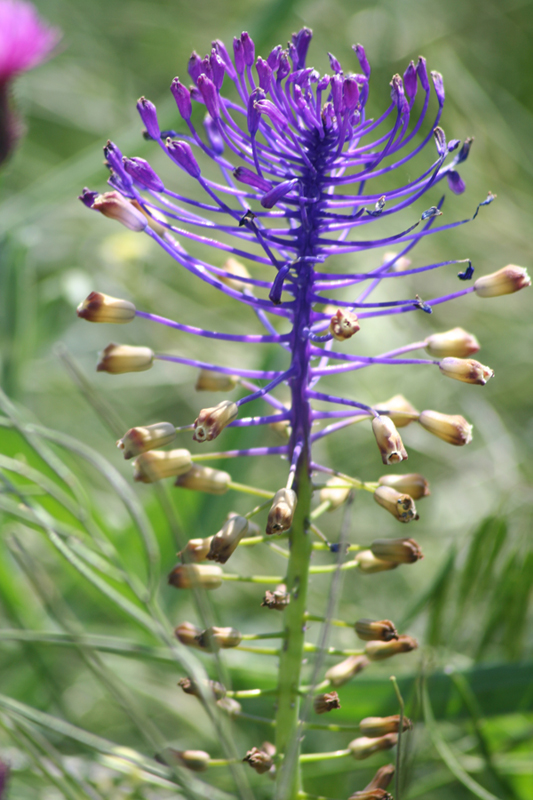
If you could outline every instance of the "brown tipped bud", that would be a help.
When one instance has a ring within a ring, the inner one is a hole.
[[[215,372],[211,370],[201,369],[198,375],[195,387],[196,391],[211,391],[215,392],[220,391],[230,391],[236,386],[237,380],[235,376]]]
[[[388,486],[393,488],[397,491],[409,495],[413,500],[417,500],[430,494],[428,482],[422,475],[414,473],[409,473],[402,475],[387,475],[381,476],[378,480],[379,486]]]
[[[118,221],[130,230],[137,232],[145,230],[148,224],[145,215],[140,211],[134,207],[133,203],[126,199],[118,191],[111,191],[98,196],[93,202],[92,209],[101,213],[107,217]]]
[[[374,493],[374,500],[402,523],[407,523],[418,518],[415,505],[411,496],[407,494],[402,494],[389,486],[379,485]]]
[[[241,643],[242,637],[239,631],[231,627],[219,627],[213,626],[199,633],[197,640],[200,647],[211,652],[221,649],[226,649],[236,647]],[[221,569],[212,567],[212,569]]]
[[[260,526],[255,523],[250,519],[247,519],[248,526],[248,530],[246,534],[246,538],[257,536],[261,536],[261,530]],[[229,511],[226,517],[226,522],[232,518],[240,515],[234,511]]]
[[[196,772],[202,772],[208,769],[210,759],[210,755],[207,752],[198,750],[188,750],[184,751],[174,751],[177,753],[178,761],[185,767]]]
[[[275,588],[274,592],[267,590],[262,601],[261,606],[280,611],[284,610],[290,601],[290,595],[286,590],[285,584],[281,584]]]
[[[430,410],[426,410],[421,413],[418,421],[422,426],[426,430],[452,445],[461,446],[468,444],[472,441],[472,432],[473,426],[466,421],[461,415],[448,415]]]
[[[118,448],[122,450],[125,459],[129,459],[140,454],[165,445],[171,443],[174,439],[176,435],[175,427],[171,423],[165,422],[160,422],[152,425],[132,428],[116,443]]]
[[[457,327],[446,332],[431,334],[425,341],[425,348],[428,354],[437,358],[452,357],[465,358],[479,351],[480,346],[476,337],[459,327]]]
[[[398,654],[410,652],[418,648],[418,642],[413,638],[406,635],[400,635],[397,640],[391,640],[390,642],[372,641],[365,646],[365,653],[371,661],[383,660]]]
[[[474,289],[478,296],[486,298],[499,296],[516,292],[531,285],[531,281],[526,269],[515,265],[508,265],[494,273],[478,278],[474,284]]]
[[[192,647],[199,648],[197,637],[202,633],[201,629],[189,622],[183,622],[175,628],[174,632],[177,639],[184,645]]]
[[[402,538],[398,539],[379,539],[374,541],[371,545],[371,551],[377,558],[397,564],[406,563],[413,563],[422,558],[423,556],[418,544],[415,540],[408,538]]]
[[[365,791],[370,791],[374,789],[378,789],[385,790],[389,785],[395,773],[395,766],[392,764],[387,764],[378,769],[370,783],[365,787]]]
[[[329,712],[333,710],[341,708],[339,697],[336,691],[316,695],[313,701],[314,710],[316,714],[321,714]]]
[[[266,530],[266,535],[279,534],[290,529],[292,523],[297,501],[296,493],[290,489],[283,488],[277,491],[274,497],[268,516]]]
[[[355,314],[345,310],[338,309],[332,317],[329,326],[329,333],[338,341],[343,341],[349,339],[360,330],[360,327],[357,316]]]
[[[193,439],[198,442],[210,441],[218,437],[222,430],[238,416],[238,406],[231,401],[225,400],[214,407],[201,410],[197,418],[194,423],[194,428]]]
[[[224,564],[236,549],[241,539],[247,535],[249,527],[248,520],[241,516],[232,516],[223,526],[221,530],[212,537],[210,549],[207,555],[207,559],[211,560]]]
[[[388,465],[406,460],[408,456],[400,436],[391,418],[384,416],[373,417],[372,423],[372,427],[382,458],[383,463]]]
[[[216,705],[223,711],[231,717],[236,717],[242,713],[242,707],[240,703],[233,698],[224,697],[216,701]]]
[[[392,261],[396,259],[394,263],[391,268],[390,268],[392,272],[401,272],[405,271],[409,269],[412,263],[410,259],[404,256],[397,258],[397,253],[390,251],[384,253],[382,259],[382,263],[383,265]]]
[[[211,692],[217,701],[218,700],[225,697],[226,693],[226,689],[219,681],[207,680],[203,682],[203,687],[205,688],[204,695]],[[179,680],[177,685],[180,686],[185,693],[192,695],[202,700],[202,692],[197,682],[189,678],[183,678]]]
[[[494,376],[493,370],[472,359],[445,358],[439,362],[439,368],[445,376],[464,382],[472,384],[485,385],[490,378]]]
[[[362,720],[359,726],[362,734],[369,737],[379,737],[391,733],[398,733],[400,729],[400,715],[393,715],[386,717],[368,717]],[[413,728],[413,724],[407,717],[403,717],[403,721],[402,732]]]
[[[375,640],[386,641],[390,641],[398,638],[398,633],[393,623],[389,620],[374,621],[367,619],[362,619],[355,622],[355,632],[360,639],[367,641]]]
[[[197,465],[193,465],[189,471],[179,476],[175,482],[175,486],[208,493],[218,495],[224,494],[228,489],[231,482],[231,476],[227,472],[207,467]]]
[[[376,557],[371,550],[363,550],[358,553],[356,557],[357,566],[360,571],[367,574],[371,574],[396,568],[399,565],[390,561],[386,561]]]
[[[192,563],[198,563],[206,560],[208,554],[211,546],[212,537],[208,537],[206,538],[198,538],[189,540],[186,546],[178,554],[183,564]]]
[[[393,800],[393,796],[384,789],[376,787],[371,789],[366,789],[356,792],[349,797],[348,800]]]
[[[250,285],[238,278],[250,278],[250,274],[244,265],[235,259],[230,257],[226,261],[223,266],[223,269],[230,273],[232,277],[219,276],[220,281],[236,291],[243,291]]]
[[[290,424],[288,420],[280,420],[279,422],[275,422],[269,423],[269,428],[273,430],[279,437],[285,441],[289,440],[291,432],[291,428]]]
[[[330,503],[329,511],[332,511],[337,508],[345,502],[354,486],[347,484],[343,484],[342,480],[335,477],[328,480],[325,486],[320,491],[319,499],[321,503],[328,502]]]
[[[174,449],[176,450],[163,451],[150,450],[139,455],[133,463],[134,471],[134,480],[146,483],[152,483],[165,478],[177,476],[187,473],[191,468],[192,464],[190,451],[184,449]]]
[[[386,414],[391,419],[397,428],[405,427],[417,419],[419,413],[415,407],[401,394],[397,394],[388,400],[377,404],[376,408],[380,414]]]
[[[118,374],[143,371],[150,369],[153,365],[154,353],[150,348],[121,345],[111,343],[101,353],[96,367],[97,371],[104,371],[113,374]]]
[[[266,750],[253,747],[247,753],[242,762],[248,763],[258,774],[263,774],[274,769],[273,753]]]
[[[90,322],[103,323],[124,324],[132,321],[136,315],[136,309],[133,303],[126,300],[109,296],[99,292],[91,292],[88,296],[77,308],[77,316]]]
[[[390,749],[397,744],[397,734],[388,734],[378,738],[360,737],[349,743],[348,747],[351,751],[353,756],[356,760],[362,760],[379,751]]]
[[[169,575],[168,579],[168,583],[178,589],[186,589],[198,587],[208,589],[214,589],[219,588],[222,582],[222,571],[220,567],[213,565],[180,564],[176,566]]]
[[[364,669],[369,663],[368,659],[364,656],[358,655],[352,655],[343,661],[328,669],[325,675],[325,679],[329,680],[331,685],[337,688],[343,685],[353,677]]]

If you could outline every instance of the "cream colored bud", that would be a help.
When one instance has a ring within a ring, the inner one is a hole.
[[[389,785],[395,773],[395,766],[392,764],[388,764],[379,768],[370,782],[365,788],[364,791],[370,791],[374,789],[378,789],[385,790]]]
[[[345,502],[354,486],[343,483],[341,479],[335,477],[328,480],[325,486],[321,488],[319,497],[320,499],[320,503],[329,502],[330,504],[329,511],[333,511]]]
[[[154,353],[150,348],[115,344],[111,343],[101,353],[96,367],[97,371],[104,371],[113,374],[118,374],[143,371],[150,369],[153,365]]]
[[[378,480],[379,485],[391,487],[397,491],[409,495],[413,500],[417,500],[430,494],[428,482],[422,475],[414,473],[409,473],[401,475],[387,475],[381,476]]]
[[[157,234],[162,237],[168,236],[168,222],[165,216],[158,210],[154,208],[150,208],[150,214],[145,210],[137,200],[130,200],[131,204],[144,216],[146,224]]]
[[[259,774],[263,774],[274,769],[274,762],[272,757],[272,753],[270,753],[264,749],[260,749],[255,746],[248,751],[243,759],[243,762],[247,763]]]
[[[210,391],[214,392],[223,391],[230,391],[237,385],[237,378],[234,376],[216,372],[212,370],[200,369],[195,386],[196,391]]]
[[[221,648],[225,649],[237,647],[242,640],[242,636],[238,630],[230,627],[219,627],[213,626],[201,632],[197,639],[201,648],[212,652]],[[219,569],[221,572],[220,568],[212,567],[212,569]]]
[[[419,422],[424,429],[453,445],[460,446],[468,444],[472,441],[472,432],[473,426],[467,422],[465,418],[460,415],[448,415],[430,410],[424,410],[419,417]]]
[[[400,729],[400,715],[393,715],[386,717],[368,717],[362,720],[359,725],[362,734],[369,737],[379,737],[391,733],[398,733]],[[402,731],[410,730],[413,726],[412,722],[407,717],[403,717]]]
[[[343,661],[329,668],[325,675],[325,679],[329,681],[332,686],[337,688],[348,682],[353,677],[364,669],[369,663],[368,659],[364,656],[358,655],[352,655]]]
[[[238,279],[239,278],[250,278],[250,274],[244,265],[235,259],[230,257],[226,261],[223,266],[223,269],[230,273],[232,277],[219,276],[220,281],[236,291],[243,291],[250,285]]]
[[[372,419],[372,427],[382,458],[383,464],[389,464],[398,463],[408,458],[408,456],[400,436],[391,418],[386,416],[379,416]]]
[[[389,620],[374,621],[367,619],[362,619],[355,622],[355,632],[360,639],[367,641],[377,640],[384,641],[390,641],[398,638],[398,633],[393,623]]]
[[[377,558],[397,564],[406,563],[414,563],[424,557],[417,542],[410,538],[401,538],[399,539],[379,539],[374,541],[371,545],[371,551]]]
[[[132,321],[136,315],[136,309],[133,303],[123,299],[117,298],[98,292],[91,292],[88,296],[77,308],[77,316],[90,322],[101,323],[124,324]]]
[[[232,479],[228,472],[219,470],[194,464],[190,470],[176,479],[175,486],[208,493],[218,495],[224,494],[228,489]]]
[[[133,203],[125,198],[118,191],[111,191],[98,196],[94,201],[92,208],[107,217],[118,221],[132,231],[139,232],[145,230],[147,226],[147,221],[144,214],[134,207]]]
[[[215,589],[220,587],[222,583],[222,571],[220,567],[213,565],[179,564],[169,573],[168,583],[178,589],[186,589],[198,587],[208,589]]]
[[[284,610],[290,601],[290,595],[286,590],[285,584],[279,584],[274,592],[268,590],[266,591],[262,601],[261,606],[276,610]]]
[[[218,437],[222,430],[238,416],[238,407],[235,403],[225,400],[213,408],[202,409],[194,423],[194,428],[193,439],[198,442],[210,441]]]
[[[389,642],[375,641],[368,642],[365,648],[365,653],[371,661],[383,660],[391,657],[395,655],[410,652],[418,648],[418,642],[413,638],[405,635],[401,635],[395,640]]]
[[[396,259],[395,263],[392,265],[391,270],[393,272],[400,272],[405,271],[409,269],[412,263],[410,259],[404,256],[397,258],[397,253],[390,251],[383,253],[382,264],[386,264],[394,259]]]
[[[160,422],[152,425],[132,428],[116,443],[118,448],[122,450],[125,459],[130,459],[135,456],[153,449],[170,443],[175,439],[176,433],[176,429],[171,423],[165,422]]]
[[[386,561],[378,558],[373,554],[371,550],[364,550],[357,553],[355,560],[356,560],[358,569],[365,574],[372,574],[378,572],[390,570],[395,568],[399,565],[390,561]]]
[[[224,697],[217,700],[216,705],[223,711],[231,717],[239,716],[242,712],[242,707],[240,703],[233,698],[228,697]]]
[[[292,523],[297,501],[296,493],[290,489],[282,488],[275,493],[268,516],[266,530],[266,535],[278,534],[282,533],[290,529]]]
[[[221,530],[212,537],[210,549],[207,555],[207,559],[224,564],[236,549],[241,539],[247,535],[249,527],[247,519],[241,516],[232,516],[223,526]]]
[[[392,795],[384,789],[376,787],[371,789],[366,789],[356,792],[349,797],[348,800],[394,800]]]
[[[212,539],[214,537],[208,537],[206,538],[197,538],[189,540],[186,546],[178,554],[182,563],[197,563],[205,561],[210,550]]]
[[[387,415],[393,422],[397,428],[405,427],[417,419],[419,413],[415,407],[401,394],[397,394],[388,400],[375,405],[378,413]]]
[[[285,419],[278,422],[273,422],[269,423],[269,428],[273,430],[282,440],[287,441],[290,439],[291,432],[291,428],[289,420]]]
[[[316,714],[320,714],[327,713],[333,710],[341,708],[339,697],[336,691],[328,692],[327,693],[319,694],[314,697],[313,704],[314,710]]]
[[[496,272],[479,278],[474,282],[474,290],[478,296],[486,298],[499,296],[516,292],[531,285],[531,281],[526,269],[515,265],[508,265]]]
[[[220,682],[211,680],[206,680],[201,684],[204,689],[204,694],[208,693],[212,693],[216,700],[226,697],[226,689]],[[192,695],[200,699],[203,699],[201,688],[200,688],[195,680],[188,678],[183,678],[179,680],[177,685],[187,694]]]
[[[184,645],[196,648],[201,647],[198,643],[197,638],[202,632],[200,628],[191,623],[186,621],[177,626],[174,631],[176,638]]]
[[[260,526],[255,523],[250,519],[247,519],[248,526],[248,530],[246,534],[246,538],[256,536],[262,535]],[[226,521],[232,518],[240,515],[234,511],[229,511],[226,517]]]
[[[418,516],[413,499],[410,495],[404,493],[400,493],[390,486],[379,485],[374,493],[374,500],[402,523],[407,523],[413,520],[417,520]]]
[[[190,452],[185,449],[177,449],[168,451],[150,450],[139,455],[133,463],[134,471],[134,480],[146,483],[152,483],[165,478],[182,475],[190,470],[192,465],[191,456]]]
[[[329,331],[335,340],[342,341],[349,339],[361,329],[356,314],[350,312],[346,310],[337,309],[335,313],[330,320]]]
[[[431,334],[425,341],[425,348],[428,354],[437,358],[452,357],[465,358],[479,351],[480,346],[475,336],[459,327],[444,332]]]
[[[397,744],[397,734],[388,734],[380,738],[360,737],[349,743],[348,747],[356,760],[362,760],[379,751],[390,749]]]
[[[210,760],[210,756],[207,752],[198,750],[187,750],[185,751],[176,751],[178,760],[184,767],[196,772],[202,772],[208,769]]]
[[[472,384],[485,385],[494,374],[493,370],[486,366],[472,359],[450,358],[443,358],[439,364],[439,368],[445,376],[464,382]]]

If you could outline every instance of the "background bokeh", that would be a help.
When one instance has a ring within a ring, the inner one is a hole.
[[[420,54],[444,76],[447,98],[442,124],[449,138],[476,137],[470,156],[461,172],[468,188],[464,196],[447,196],[444,221],[469,218],[490,189],[499,198],[472,223],[424,242],[413,254],[414,265],[469,256],[478,275],[510,263],[531,266],[533,139],[533,3],[528,0],[423,0],[263,2],[140,0],[39,0],[39,12],[65,33],[56,57],[16,82],[14,95],[29,130],[0,179],[0,371],[2,388],[16,405],[22,426],[36,422],[93,448],[131,483],[131,469],[118,459],[114,431],[162,419],[185,425],[210,398],[195,394],[193,370],[164,363],[138,375],[112,376],[94,371],[97,352],[118,334],[122,342],[253,366],[281,363],[277,353],[196,341],[137,322],[115,332],[77,320],[74,307],[93,289],[129,298],[142,307],[193,324],[242,333],[254,324],[251,315],[237,315],[231,301],[192,281],[151,242],[86,209],[76,198],[83,186],[104,191],[106,176],[101,148],[111,138],[128,155],[145,157],[168,175],[171,169],[142,137],[134,102],[143,94],[157,104],[162,128],[181,128],[168,87],[175,74],[184,79],[191,49],[204,55],[214,37],[230,44],[234,34],[248,29],[263,56],[304,24],[314,29],[309,61],[321,71],[328,71],[327,51],[357,70],[351,43],[363,42],[372,65],[371,106],[378,114],[388,103],[389,79]],[[475,441],[466,449],[455,449],[412,426],[404,431],[410,470],[425,474],[433,487],[414,532],[426,555],[418,565],[382,575],[344,579],[338,611],[345,619],[390,617],[421,641],[421,649],[393,666],[417,723],[404,771],[403,799],[493,797],[526,800],[533,795],[533,637],[531,623],[533,426],[530,397],[533,385],[531,294],[527,291],[492,301],[469,295],[428,315],[415,314],[367,323],[356,338],[360,352],[371,354],[459,325],[474,333],[483,345],[478,358],[496,371],[485,388],[456,383],[419,367],[373,367],[335,384],[364,402],[375,403],[401,391],[417,407],[462,414],[474,424]],[[3,695],[150,756],[139,719],[148,717],[168,744],[224,753],[220,737],[195,699],[177,693],[174,663],[113,655],[90,649],[59,647],[39,641],[38,632],[67,630],[80,624],[86,633],[153,645],[149,637],[91,587],[57,553],[35,523],[6,506],[2,512],[4,549],[0,564],[0,612],[5,633],[0,654]],[[104,797],[167,798],[176,792],[114,755],[100,753],[35,719],[23,730],[4,707],[0,742],[13,768],[12,798],[70,797],[68,786],[81,776]],[[50,461],[56,458],[83,483],[89,516],[112,538],[128,573],[144,580],[146,559],[123,501],[102,465],[90,466],[83,453],[51,448],[49,460],[18,432],[0,427],[0,452],[56,481]],[[163,575],[171,568],[180,537],[210,536],[230,509],[248,510],[247,498],[159,495],[146,486],[134,489],[150,520],[161,550]],[[396,713],[388,663],[345,688],[339,719],[346,724],[368,714]],[[373,480],[381,473],[370,431],[359,426],[328,441],[321,460],[364,479]],[[278,627],[280,621],[255,617],[259,589],[236,584],[219,590],[215,604],[202,600],[212,618],[247,631]],[[362,786],[379,757],[358,778],[352,762],[326,762],[307,767],[309,794],[343,798]],[[357,497],[348,522],[352,541],[406,534],[366,497]],[[230,652],[234,686],[274,685],[275,661]],[[446,274],[395,282],[402,296],[429,296],[458,287],[453,266]],[[255,462],[230,465],[235,480],[278,489],[284,467]],[[163,586],[160,601],[171,624],[198,616],[191,600]],[[235,571],[277,571],[275,556],[251,551],[235,556]],[[239,754],[267,737],[263,728],[251,721],[231,726]],[[342,736],[312,733],[306,746],[308,750],[344,747]],[[44,497],[43,506],[76,539],[77,524]],[[330,584],[316,577],[310,610],[319,614]],[[220,769],[208,777],[215,786],[235,794],[233,780]],[[93,566],[126,597],[120,578],[93,558]],[[257,797],[269,796],[270,782],[251,775]],[[53,759],[76,776],[54,781]],[[345,263],[375,267],[382,253],[378,253]],[[436,725],[420,700],[426,680]],[[339,629],[333,642],[353,647],[352,633]],[[338,511],[323,526],[337,536],[342,517]],[[264,699],[245,709],[263,717],[270,711]],[[254,434],[248,441],[275,443],[274,434]],[[30,489],[28,479],[9,471],[9,480]],[[442,184],[417,210],[439,201]],[[239,429],[227,433],[224,445],[235,446]],[[179,172],[172,180],[195,191]],[[135,714],[128,712],[129,695],[135,698]]]

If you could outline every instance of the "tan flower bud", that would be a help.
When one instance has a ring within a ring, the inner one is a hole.
[[[329,327],[329,333],[338,341],[343,341],[349,339],[361,329],[356,315],[346,310],[337,309],[334,315],[332,316]]]
[[[136,315],[136,309],[133,303],[123,299],[117,298],[98,292],[91,292],[88,296],[77,308],[77,316],[90,322],[103,323],[124,324],[132,321]]]
[[[414,473],[408,473],[401,475],[387,475],[381,476],[378,480],[379,486],[388,486],[393,488],[397,491],[409,495],[413,500],[417,500],[430,494],[428,482],[422,475]]]
[[[329,712],[335,709],[341,708],[339,697],[336,691],[332,691],[324,694],[319,694],[314,697],[313,704],[314,710],[316,714],[321,714]]]
[[[211,546],[212,537],[208,537],[206,538],[198,538],[189,540],[186,546],[178,554],[183,564],[192,563],[198,563],[206,560],[208,554]]]
[[[419,412],[402,394],[398,394],[389,399],[376,405],[376,408],[381,415],[387,412],[387,416],[391,419],[397,428],[405,427],[417,419]]]
[[[356,557],[357,566],[360,571],[367,574],[372,574],[377,572],[390,570],[395,568],[399,565],[390,561],[386,561],[376,557],[371,550],[363,550],[358,553]]]
[[[168,236],[169,232],[167,226],[168,222],[165,216],[158,210],[152,207],[150,210],[150,214],[145,210],[137,200],[130,200],[131,204],[144,216],[147,225],[157,234],[162,237]]]
[[[230,391],[237,385],[237,380],[235,376],[215,372],[211,370],[201,369],[198,375],[195,387],[197,391]]]
[[[294,491],[290,489],[282,488],[275,493],[268,516],[266,530],[266,535],[279,534],[290,529],[292,522],[297,502],[297,497]]]
[[[250,519],[247,519],[248,526],[248,530],[246,534],[246,538],[262,535],[260,526],[255,523]],[[237,512],[233,511],[229,511],[226,517],[226,521],[227,521],[234,517],[240,516]]]
[[[402,653],[410,652],[418,648],[418,642],[413,638],[406,635],[400,635],[397,640],[391,640],[390,642],[370,641],[365,647],[365,653],[371,661],[383,660]]]
[[[286,586],[283,584],[279,584],[274,592],[267,590],[262,601],[261,606],[276,610],[284,610],[290,601],[290,595],[286,590]]]
[[[472,359],[445,358],[440,361],[439,366],[440,370],[446,376],[464,382],[472,384],[484,385],[494,374],[493,370],[486,366]]]
[[[417,542],[409,538],[401,538],[399,539],[379,539],[374,541],[371,545],[371,551],[377,558],[397,564],[404,563],[413,563],[422,558],[423,556]]]
[[[199,648],[197,637],[202,633],[201,629],[191,623],[186,621],[177,626],[174,631],[176,638],[183,644],[190,647]]]
[[[129,459],[140,454],[161,446],[171,443],[174,439],[176,434],[175,426],[165,421],[151,425],[133,428],[129,429],[121,439],[117,441],[117,447],[122,450],[125,459]]]
[[[198,587],[209,589],[215,589],[221,586],[222,580],[222,571],[220,567],[212,565],[181,564],[174,567],[168,578],[168,583],[178,589],[186,589]]]
[[[231,717],[236,717],[242,713],[242,707],[240,703],[233,698],[223,697],[216,701],[216,705],[223,711]]]
[[[188,472],[179,476],[175,482],[175,486],[208,493],[218,495],[224,494],[228,489],[231,482],[231,476],[227,472],[194,464]]]
[[[183,678],[178,681],[178,684],[186,694],[192,695],[202,700],[202,692],[197,682],[189,678]],[[216,700],[226,697],[226,689],[219,681],[207,680],[202,683],[205,688],[204,694],[208,692],[212,693]]]
[[[362,619],[355,622],[355,632],[360,639],[367,641],[375,640],[388,641],[398,638],[398,633],[393,623],[389,620],[374,621],[367,619]]]
[[[143,371],[150,369],[153,365],[154,353],[150,348],[115,344],[111,343],[101,353],[96,367],[97,371],[104,371],[113,374],[118,374]]]
[[[410,495],[400,493],[390,486],[379,485],[374,493],[374,500],[402,523],[407,523],[413,520],[417,520],[418,516],[414,502]]]
[[[184,449],[177,449],[168,451],[150,450],[139,455],[133,463],[134,471],[134,480],[146,483],[152,483],[165,478],[181,475],[187,473],[191,468],[192,464],[190,451]]]
[[[379,768],[370,782],[365,788],[365,791],[370,791],[373,789],[380,789],[385,790],[389,785],[395,773],[395,766],[392,764],[388,764]]]
[[[465,418],[460,415],[448,415],[430,410],[426,410],[421,413],[418,421],[424,429],[453,445],[460,446],[468,444],[472,441],[472,432],[473,426],[467,422]]]
[[[235,403],[225,400],[213,408],[202,409],[194,423],[194,428],[193,439],[198,442],[210,441],[218,437],[222,430],[238,416],[238,407]]]
[[[196,772],[202,772],[208,769],[210,758],[209,754],[207,752],[198,750],[188,750],[184,751],[174,751],[177,753],[178,761],[185,767]]]
[[[118,221],[132,231],[139,232],[145,230],[147,226],[147,221],[144,214],[134,207],[133,203],[126,199],[117,190],[99,195],[94,201],[92,206],[93,210],[98,211],[107,217]]]
[[[329,668],[325,675],[325,679],[330,681],[331,685],[337,688],[343,685],[353,677],[364,669],[369,663],[368,659],[364,656],[358,655],[352,655],[343,661]]]
[[[247,535],[249,527],[247,519],[241,516],[233,516],[227,520],[220,531],[212,537],[210,550],[207,555],[207,559],[224,564],[236,549],[241,539]]]
[[[465,358],[479,351],[480,346],[475,336],[469,333],[460,327],[455,328],[444,332],[431,334],[425,341],[425,348],[428,354],[437,358],[452,357]]]
[[[361,721],[359,726],[362,734],[369,737],[379,737],[391,733],[398,733],[400,728],[400,715],[393,715],[386,717],[367,717]],[[403,717],[403,721],[402,732],[413,728],[413,724],[407,717]]]
[[[370,789],[365,789],[361,791],[357,791],[348,798],[348,800],[394,800],[391,794],[384,789],[377,787]]]
[[[478,296],[486,298],[499,296],[516,292],[531,285],[531,281],[526,269],[515,265],[508,265],[494,273],[480,277],[474,282],[474,289]]]
[[[222,268],[232,275],[238,277],[227,277],[219,276],[220,281],[236,291],[243,291],[250,285],[245,282],[238,280],[239,277],[244,278],[250,278],[250,274],[244,265],[235,259],[230,257],[226,261]]]
[[[402,256],[397,259],[391,268],[391,272],[400,272],[408,270],[413,262],[409,258]],[[384,253],[382,259],[382,264],[386,264],[396,258],[397,253],[390,251]]]
[[[278,422],[273,422],[269,423],[269,428],[273,430],[279,437],[285,441],[289,440],[291,432],[291,428],[289,420],[281,420]]]
[[[379,416],[372,419],[372,427],[382,458],[383,464],[388,464],[397,463],[407,459],[408,456],[400,436],[391,418],[386,416]]]
[[[201,648],[212,652],[221,648],[226,649],[236,647],[241,643],[242,637],[239,631],[231,627],[219,627],[213,626],[199,633],[197,640]],[[210,567],[213,569],[219,569],[221,568]]]
[[[258,774],[263,774],[270,771],[274,766],[274,764],[272,756],[263,750],[253,746],[247,753],[242,762],[248,763]]]
[[[378,738],[360,737],[349,743],[348,747],[351,751],[353,756],[356,760],[362,760],[379,751],[390,749],[397,744],[397,734],[388,734]]]
[[[328,501],[330,504],[329,511],[333,511],[345,502],[354,486],[348,484],[344,484],[340,478],[333,477],[327,481],[326,485],[321,488],[319,497],[321,503]]]

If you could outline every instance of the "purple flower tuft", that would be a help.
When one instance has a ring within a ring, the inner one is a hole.
[[[41,18],[32,4],[23,0],[0,0],[0,84],[10,80],[19,73],[30,70],[47,59],[58,42],[61,36],[59,29],[48,26]]]

